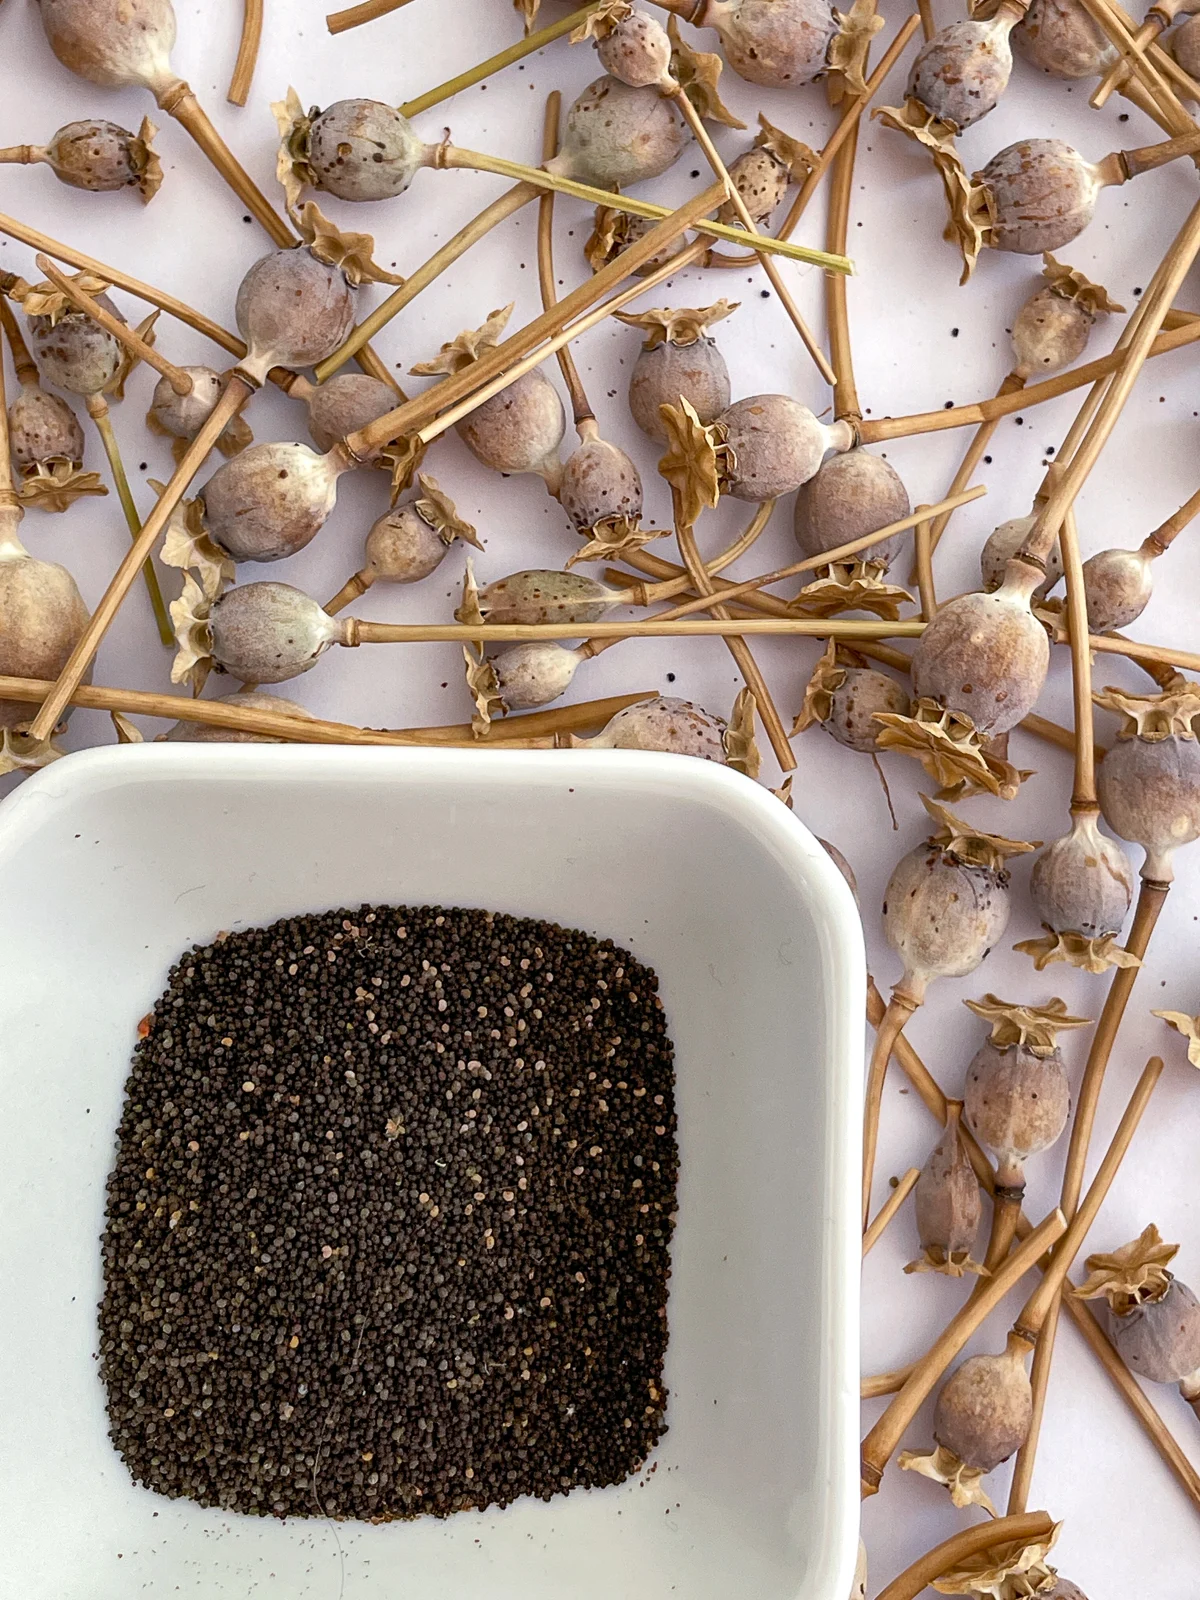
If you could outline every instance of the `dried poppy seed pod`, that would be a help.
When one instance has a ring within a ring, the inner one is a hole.
[[[491,659],[498,693],[504,707],[510,712],[536,708],[550,703],[561,696],[570,687],[577,669],[585,656],[581,650],[569,650],[551,641],[538,641],[509,647]]]
[[[828,48],[838,26],[828,0],[707,0],[699,14],[685,12],[697,26],[713,27],[718,33],[727,62],[734,72],[751,83],[777,88],[806,84],[822,74],[826,67]]]
[[[329,356],[346,338],[354,324],[354,293],[342,269],[318,260],[308,248],[298,247],[266,254],[248,270],[239,287],[236,304],[237,327],[249,350],[240,366],[261,383],[273,366],[310,367]]]
[[[908,714],[910,704],[907,694],[897,681],[874,669],[850,666],[846,668],[841,682],[831,693],[828,715],[823,720],[824,727],[840,745],[857,752],[870,754],[876,751],[879,726],[875,719],[879,713]]]
[[[44,390],[35,383],[24,384],[8,410],[9,436],[13,458],[23,472],[55,460],[82,464],[85,445],[83,431],[74,413],[63,399]]]
[[[1087,1600],[1087,1596],[1074,1584],[1058,1576],[1052,1587],[1039,1596],[1039,1600]]]
[[[1173,880],[1172,858],[1176,849],[1200,837],[1200,749],[1193,721],[1200,712],[1200,692],[1189,683],[1182,688],[1152,696],[1132,696],[1111,688],[1094,697],[1095,703],[1124,715],[1125,723],[1097,769],[1097,793],[1104,820],[1120,838],[1143,846],[1146,856],[1140,872],[1143,879],[1167,884]]]
[[[17,538],[15,531],[16,518],[8,531],[0,521],[0,675],[55,681],[90,621],[90,614],[70,573],[63,566],[32,558]],[[36,709],[22,702],[0,699],[0,730],[19,730],[31,721]]]
[[[1101,834],[1095,812],[1075,814],[1070,832],[1047,846],[1034,862],[1030,882],[1031,899],[1049,937],[1023,942],[1016,947],[1032,955],[1039,970],[1052,961],[1063,959],[1090,971],[1101,971],[1119,961],[1124,953],[1113,947],[1132,902],[1133,870],[1125,854],[1116,842]]]
[[[408,584],[422,580],[432,574],[445,558],[455,536],[440,519],[432,519],[421,511],[422,501],[416,501],[393,507],[375,522],[368,534],[365,546],[365,565],[360,575],[364,588],[375,582]]]
[[[853,427],[841,419],[828,426],[820,422],[806,406],[782,394],[761,394],[734,403],[721,414],[716,424],[731,454],[724,489],[737,499],[759,503],[786,495],[812,479],[829,450],[850,451],[854,442]]]
[[[670,102],[653,87],[632,87],[608,75],[595,80],[578,96],[567,113],[560,152],[545,164],[547,171],[605,188],[622,189],[658,176],[669,169],[683,152],[687,136],[679,116]]]
[[[913,62],[905,93],[926,109],[932,116],[961,133],[994,109],[1010,80],[1012,59],[1009,35],[1022,14],[1022,6],[1003,2],[988,20],[959,20],[937,31],[922,47]]]
[[[316,114],[308,128],[305,143],[305,159],[318,186],[346,202],[367,202],[391,198],[405,191],[424,162],[425,145],[406,118],[392,106],[370,99],[356,98],[338,101]]]
[[[818,842],[826,852],[843,877],[857,904],[859,899],[858,885],[856,876],[849,862],[841,851],[827,840],[818,837]],[[777,797],[783,797],[777,790]]]
[[[626,596],[590,577],[548,569],[531,569],[518,572],[488,585],[474,596],[480,618],[493,624],[590,623],[600,620],[609,609],[626,601]],[[476,619],[463,615],[459,620],[466,621]]]
[[[212,604],[209,620],[212,658],[216,668],[248,683],[273,685],[307,672],[330,646],[344,641],[345,625],[325,612],[321,606],[293,586],[267,581],[232,588]]]
[[[1038,520],[1037,511],[1022,517],[1011,519],[997,526],[983,546],[980,558],[981,577],[985,591],[991,593],[999,589],[1005,580],[1008,563],[1024,543]],[[1063,568],[1060,544],[1056,536],[1052,549],[1046,559],[1046,576],[1033,591],[1032,598],[1042,600],[1062,577]]]
[[[1049,284],[1039,289],[1023,305],[1013,324],[1011,340],[1016,360],[1015,373],[1024,380],[1036,374],[1046,376],[1063,369],[1079,358],[1086,347],[1096,316],[1082,301],[1063,296]]]
[[[165,376],[156,384],[146,422],[152,431],[185,443],[193,441],[216,406],[223,387],[221,375],[208,366],[190,366],[182,369],[192,380],[192,389],[187,395],[179,395]],[[223,431],[217,443],[223,454],[235,454],[253,440],[248,426],[239,418],[234,418]]]
[[[364,373],[339,372],[322,384],[310,386],[303,396],[307,406],[309,430],[319,450],[326,454],[343,438],[377,420],[397,405],[396,391],[383,381]],[[382,447],[362,459],[377,463],[386,446]]]
[[[322,528],[336,501],[338,477],[353,464],[338,450],[320,456],[302,443],[279,443],[256,444],[220,467],[200,492],[207,531],[214,542],[237,562],[281,560],[305,547]]]
[[[968,1067],[964,1100],[967,1120],[977,1139],[993,1151],[997,1159],[996,1188],[1024,1192],[1024,1163],[1030,1156],[1050,1148],[1062,1134],[1070,1109],[1070,1092],[1065,1067],[1056,1040],[1059,1030],[1085,1025],[1086,1020],[1067,1016],[1065,1004],[1057,1000],[1042,1008],[1005,1004],[989,993],[982,1002],[966,1001],[968,1007],[993,1025],[990,1038],[979,1048]]]
[[[44,29],[55,56],[68,70],[93,83],[108,87],[144,86],[153,89],[167,86],[174,81],[169,58],[175,42],[176,24],[171,0],[37,0]]]
[[[953,1277],[983,1270],[972,1257],[982,1215],[982,1202],[978,1180],[967,1156],[960,1126],[962,1102],[948,1101],[945,1130],[922,1169],[914,1190],[915,1213],[922,1256],[905,1267],[906,1273],[933,1271]]]
[[[1033,0],[1028,10],[1012,34],[1012,41],[1021,55],[1031,64],[1053,77],[1066,81],[1104,75],[1118,59],[1118,52],[1078,0]]]
[[[280,737],[236,728],[215,726],[179,720],[161,737],[168,742],[283,743],[287,741]],[[313,714],[304,707],[286,698],[242,689],[234,694],[218,697],[216,703],[252,710],[284,714],[311,721]]]
[[[595,208],[593,228],[584,246],[584,255],[593,272],[597,272],[604,266],[616,259],[634,244],[641,241],[656,224],[652,219],[640,217],[604,205]],[[635,276],[647,276],[681,254],[686,247],[686,242],[676,241],[664,246],[635,269]]]
[[[43,377],[55,386],[83,396],[99,395],[113,382],[123,366],[124,352],[121,342],[81,311],[68,309],[55,315],[32,315],[28,321],[32,350]],[[98,304],[118,318],[122,315],[106,293],[95,295]]]
[[[543,478],[552,492],[557,492],[562,470],[558,451],[566,426],[565,411],[555,386],[536,367],[487,400],[456,425],[456,431],[473,455],[484,464],[503,474],[535,473]]]
[[[1111,1253],[1094,1254],[1087,1258],[1088,1279],[1073,1292],[1081,1299],[1107,1298],[1110,1338],[1131,1370],[1152,1382],[1178,1384],[1182,1395],[1196,1408],[1200,1408],[1200,1303],[1190,1289],[1166,1269],[1180,1247],[1163,1242],[1156,1226],[1151,1223],[1139,1238]]]
[[[150,145],[156,128],[146,119],[137,135],[106,119],[87,119],[67,124],[58,130],[47,146],[20,147],[0,153],[0,160],[41,162],[49,166],[59,180],[71,187],[90,192],[113,192],[126,187],[138,187],[145,202],[152,198],[162,181],[161,166]]]
[[[1140,616],[1152,595],[1154,554],[1144,546],[1137,549],[1108,549],[1090,557],[1083,565],[1083,572],[1089,631],[1098,634],[1126,627]]]
[[[643,511],[643,487],[637,467],[625,452],[598,436],[594,424],[581,426],[582,442],[563,465],[558,490],[558,497],[573,526],[582,534],[589,533],[599,524],[618,517],[637,524]]]
[[[631,87],[659,86],[670,79],[672,44],[666,30],[657,20],[643,13],[633,12],[617,21],[608,34],[597,40],[596,49],[601,64],[610,76]]]
[[[768,148],[757,145],[738,156],[728,167],[729,176],[742,198],[753,221],[760,225],[768,220],[784,198],[791,181],[791,173]],[[737,213],[728,202],[721,209],[722,220],[731,220]]]
[[[590,739],[571,739],[572,747],[655,751],[687,755],[723,764],[727,761],[724,739],[727,727],[724,720],[687,701],[673,697],[658,696],[618,711],[598,734]]]
[[[617,314],[618,320],[646,331],[646,338],[631,373],[628,396],[631,413],[638,426],[651,437],[664,442],[668,436],[660,412],[661,404],[679,405],[681,398],[691,404],[702,424],[713,422],[729,405],[732,390],[726,361],[706,329],[738,308],[723,299],[706,308],[661,308],[638,314]]]
[[[1032,1392],[1025,1364],[1029,1347],[1026,1341],[1010,1333],[1004,1354],[974,1356],[963,1363],[942,1388],[935,1408],[934,1439],[973,1472],[985,1475],[1010,1457],[1025,1442],[1032,1420]]]
[[[852,542],[909,515],[912,508],[903,482],[887,460],[864,449],[854,448],[825,460],[811,479],[800,487],[795,501],[793,526],[797,543],[805,556],[817,556]],[[885,573],[901,550],[902,536],[894,535],[862,551],[861,558],[879,564]]]

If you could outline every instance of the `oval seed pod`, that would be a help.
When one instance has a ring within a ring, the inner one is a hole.
[[[307,405],[309,430],[319,450],[327,454],[342,439],[391,411],[397,404],[396,392],[386,383],[365,373],[339,372],[322,384],[314,385],[304,397]],[[385,447],[381,447],[364,460],[377,461]]]
[[[966,1001],[969,1008],[992,1023],[992,1034],[976,1053],[968,1067],[964,1100],[967,1120],[976,1137],[997,1155],[997,1189],[1024,1189],[1024,1164],[1028,1157],[1050,1148],[1062,1134],[1070,1111],[1070,1093],[1066,1070],[1056,1039],[1059,1029],[1084,1025],[1084,1019],[1069,1017],[1061,1000],[1042,1008],[1007,1005],[990,994],[981,1002]]]
[[[610,76],[631,87],[659,86],[670,78],[672,43],[664,27],[654,18],[644,13],[632,12],[616,22],[608,34],[597,40],[596,49],[601,64]]]
[[[1012,34],[1012,41],[1021,55],[1031,64],[1053,77],[1067,81],[1103,76],[1118,59],[1118,52],[1078,0],[1033,0],[1028,10]]]
[[[1002,3],[989,20],[959,20],[939,30],[921,47],[910,69],[906,92],[936,118],[960,133],[992,111],[1008,84],[1013,64],[1009,36],[1022,13],[1016,5]]]
[[[179,720],[161,737],[168,742],[286,743],[283,738],[234,728],[220,727]],[[286,714],[311,721],[313,714],[304,707],[283,697],[243,689],[233,694],[219,697],[216,702],[252,710]]]
[[[963,1363],[942,1388],[935,1407],[934,1436],[936,1442],[955,1456],[964,1466],[981,1475],[993,1470],[1020,1448],[1028,1435],[1032,1420],[1032,1392],[1025,1364],[1028,1351],[1027,1342],[1010,1333],[1004,1354],[974,1356]]]
[[[329,646],[344,640],[344,625],[301,591],[284,583],[268,581],[233,587],[212,604],[209,620],[212,639],[211,655],[216,668],[250,684],[283,682],[311,669]]]
[[[490,659],[499,696],[505,709],[510,712],[537,708],[550,703],[567,691],[584,656],[580,650],[569,650],[551,641],[536,641],[512,646]]]
[[[152,198],[161,182],[161,167],[150,146],[155,126],[144,120],[140,133],[136,135],[106,119],[89,119],[70,123],[59,129],[49,144],[37,150],[37,158],[49,165],[59,180],[72,187],[90,192],[113,192],[126,187],[139,187],[145,200]]]
[[[406,117],[392,106],[371,99],[356,98],[337,101],[317,114],[308,127],[305,160],[319,186],[343,201],[366,202],[391,198],[405,191],[423,164],[425,146]]]
[[[1124,715],[1125,723],[1097,769],[1097,793],[1104,820],[1120,838],[1142,845],[1146,853],[1141,872],[1142,878],[1169,884],[1173,877],[1172,859],[1176,849],[1200,837],[1200,749],[1193,720],[1200,711],[1200,698],[1192,684],[1181,689],[1153,696],[1130,696],[1111,688],[1094,697],[1097,704]]]
[[[697,25],[712,27],[718,32],[727,62],[735,73],[754,84],[778,88],[809,83],[825,70],[829,45],[838,27],[828,0],[706,0],[702,13],[693,19]]]
[[[737,309],[737,304],[722,300],[704,308],[661,308],[638,314],[617,314],[618,320],[645,330],[646,338],[632,370],[628,394],[630,410],[637,425],[652,438],[665,442],[668,436],[659,409],[663,404],[678,406],[683,399],[691,404],[702,424],[713,422],[729,405],[732,391],[726,361],[707,329]]]
[[[535,367],[486,401],[456,425],[456,431],[476,459],[505,475],[530,472],[541,475],[554,493],[557,489],[562,469],[557,453],[567,425],[564,409],[555,386]]]
[[[793,524],[797,544],[804,555],[814,557],[852,542],[911,514],[911,505],[905,486],[889,462],[863,448],[853,448],[825,460],[811,479],[800,487],[795,503]],[[902,536],[895,535],[863,550],[859,559],[880,564],[885,573],[901,550]]]
[[[1039,1596],[1039,1600],[1087,1600],[1087,1596],[1074,1584],[1067,1580],[1057,1577],[1054,1585]]]
[[[605,188],[622,189],[658,176],[670,168],[683,152],[687,136],[677,111],[655,87],[632,87],[607,74],[591,83],[572,104],[567,115],[560,152],[545,164],[548,171]]]
[[[591,739],[571,741],[584,748],[631,749],[687,755],[723,764],[727,761],[724,739],[727,725],[724,720],[687,701],[675,697],[658,696],[618,711],[600,732]]]
[[[1143,547],[1136,549],[1111,549],[1099,552],[1082,564],[1089,630],[1097,635],[1126,627],[1140,616],[1150,599],[1153,587],[1153,555]]]
[[[1036,374],[1045,376],[1066,368],[1084,352],[1095,320],[1095,314],[1081,301],[1059,294],[1052,285],[1045,285],[1025,302],[1012,325],[1011,340],[1016,359],[1015,373],[1025,380]]]
[[[192,390],[186,395],[179,395],[165,376],[156,383],[146,421],[152,431],[185,443],[193,441],[216,406],[222,389],[222,377],[213,369],[206,366],[189,366],[182,369],[192,380]],[[235,454],[253,440],[248,426],[239,418],[234,418],[222,432],[216,446],[225,454]]]
[[[1164,41],[1164,46],[1188,75],[1195,79],[1200,71],[1200,17],[1190,16],[1171,31]]]
[[[0,675],[56,681],[91,618],[71,573],[60,565],[31,558],[14,534],[0,532]],[[22,702],[0,699],[0,729],[14,730],[28,725],[37,709]]]
[[[1149,1225],[1137,1239],[1111,1253],[1093,1254],[1087,1258],[1088,1279],[1073,1292],[1081,1299],[1106,1298],[1110,1338],[1132,1371],[1153,1382],[1178,1384],[1185,1399],[1195,1407],[1200,1399],[1200,1304],[1193,1292],[1166,1268],[1180,1247],[1164,1243],[1155,1224]]]
[[[8,410],[10,444],[13,458],[23,472],[56,460],[82,464],[85,442],[82,429],[74,413],[64,400],[33,383],[24,384]]]
[[[422,514],[419,502],[410,502],[392,508],[375,522],[367,536],[363,576],[371,582],[414,583],[431,575],[445,558],[455,535],[447,539],[445,524],[439,525]]]
[[[908,695],[896,680],[874,669],[850,666],[845,668],[841,683],[831,691],[828,715],[823,719],[823,726],[840,745],[857,752],[872,754],[876,751],[879,725],[875,718],[880,713],[907,715],[910,708]]]
[[[818,837],[818,842],[829,856],[843,877],[857,904],[859,899],[859,894],[856,876],[849,862],[841,851],[827,840]]]
[[[997,526],[983,546],[980,559],[981,576],[985,591],[991,593],[1000,588],[1004,581],[1008,564],[1037,522],[1037,511],[1022,517],[1011,519]],[[1042,600],[1062,577],[1063,568],[1060,544],[1057,536],[1046,560],[1046,578],[1034,589],[1032,598]]]
[[[1090,971],[1102,971],[1120,955],[1110,947],[1124,924],[1133,896],[1133,870],[1122,848],[1100,832],[1096,814],[1084,811],[1073,818],[1071,831],[1046,847],[1034,862],[1030,882],[1031,897],[1040,919],[1052,937],[1046,940],[1025,941],[1016,947],[1032,955],[1039,970],[1052,960],[1065,959]]]
[[[176,38],[176,22],[171,0],[37,0],[43,26],[54,56],[70,71],[93,83],[108,87],[164,87],[174,81],[169,58]]]
[[[580,534],[588,533],[599,524],[617,517],[636,524],[644,509],[642,482],[637,467],[626,453],[598,436],[586,437],[563,465],[558,490],[558,498],[573,525]]]
[[[790,170],[765,146],[757,144],[737,157],[727,168],[730,177],[754,222],[760,225],[768,220],[782,201],[792,180]],[[727,201],[721,212],[722,220],[732,220],[737,213]]]
[[[299,247],[273,252],[257,260],[242,280],[237,294],[236,317],[238,329],[249,350],[241,366],[261,383],[273,366],[310,367],[334,352],[354,325],[354,294],[342,268],[319,261],[308,248]]]
[[[302,443],[256,444],[220,467],[199,492],[207,531],[216,544],[236,561],[279,561],[305,547],[322,528],[336,501],[338,479],[349,463],[336,451],[320,456]]]
[[[475,596],[479,614],[486,622],[494,624],[591,623],[600,620],[609,609],[627,599],[620,591],[610,589],[595,579],[574,573],[547,569],[530,569],[518,572],[488,585]]]
[[[982,1269],[972,1257],[982,1215],[982,1202],[978,1180],[967,1156],[960,1127],[962,1102],[948,1101],[946,1127],[923,1168],[914,1190],[916,1220],[922,1256],[905,1267],[907,1273],[933,1271],[955,1277]]]
[[[726,492],[741,500],[759,503],[791,493],[814,476],[828,450],[848,451],[855,443],[851,424],[839,420],[828,426],[820,422],[807,407],[783,394],[754,395],[729,406],[716,421],[730,455],[725,484]]]
[[[28,320],[32,350],[43,377],[55,386],[83,396],[99,395],[115,380],[123,365],[124,353],[121,342],[81,311],[68,309],[56,315],[33,315]],[[94,297],[104,309],[121,320],[121,314],[107,294],[101,293]]]

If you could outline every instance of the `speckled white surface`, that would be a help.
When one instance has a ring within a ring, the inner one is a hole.
[[[959,289],[956,251],[942,241],[941,186],[918,150],[872,124],[863,130],[849,245],[860,272],[848,291],[859,388],[870,415],[916,411],[993,394],[1010,365],[1005,328],[1034,284],[1037,261],[986,253],[971,285]],[[237,46],[240,7],[185,0],[175,61],[261,184],[272,183],[274,126],[266,104],[293,83],[307,104],[356,93],[399,101],[511,41],[519,26],[504,0],[422,0],[367,29],[330,39],[317,0],[267,0],[267,35],[250,107],[238,112],[222,99]],[[1068,1326],[1061,1335],[1032,1501],[1065,1520],[1057,1565],[1095,1600],[1130,1594],[1193,1600],[1200,1557],[1200,1522]],[[1196,913],[1200,852],[1181,853],[1178,879],[1132,1005],[1097,1123],[1096,1150],[1103,1148],[1145,1056],[1162,1048],[1170,1064],[1091,1241],[1094,1249],[1125,1241],[1152,1220],[1182,1245],[1180,1275],[1200,1285],[1194,1134],[1196,1084],[1178,1042],[1147,1014],[1151,1005],[1194,1011],[1200,1004]],[[46,169],[0,168],[0,208],[164,285],[231,326],[235,285],[264,242],[179,129],[168,123],[159,137],[167,181],[147,211],[130,195],[84,196],[60,186]],[[1078,507],[1084,552],[1138,541],[1197,486],[1195,356],[1183,351],[1149,367]],[[899,973],[880,936],[878,907],[891,866],[926,831],[915,764],[884,757],[900,829],[895,834],[872,766],[814,730],[797,740],[796,811],[849,857],[859,877],[873,970],[884,987]],[[459,720],[469,711],[455,646],[334,651],[288,691],[323,715],[392,725]],[[527,212],[427,292],[378,342],[401,371],[510,298],[518,321],[537,312],[533,214]],[[0,144],[43,139],[69,118],[96,113],[135,127],[150,99],[77,83],[50,56],[31,0],[11,0],[0,12]],[[725,294],[743,305],[718,331],[736,394],[785,389],[821,411],[829,397],[759,275],[690,272],[650,296],[650,303],[703,304]],[[1093,226],[1061,254],[1131,307],[1197,193],[1195,171],[1180,165],[1102,194]],[[429,464],[488,541],[481,577],[563,560],[576,542],[538,480],[491,477],[451,438],[432,451]],[[423,134],[535,161],[545,92],[559,86],[567,99],[597,74],[592,54],[562,45],[419,120]],[[996,522],[1023,512],[1076,408],[1072,396],[1000,425],[981,476],[989,497],[958,514],[937,559],[943,596],[977,584],[977,549]],[[975,978],[939,985],[909,1033],[945,1088],[955,1093],[981,1031],[960,1000],[987,990],[1033,1002],[1061,993],[1076,1014],[1096,1015],[1105,982],[1055,968],[1040,976],[1004,940]],[[1155,138],[1151,124],[1115,97],[1102,113],[1087,110],[1087,89],[1042,80],[1018,59],[1004,103],[961,140],[968,171],[1018,136],[1059,134],[1092,158]],[[915,1246],[907,1210],[868,1262],[863,1363],[872,1371],[911,1359],[961,1300],[961,1284],[899,1272]],[[409,194],[378,207],[327,206],[341,223],[375,232],[382,262],[408,272],[499,190],[500,180],[463,173],[421,173]],[[739,681],[719,642],[638,641],[610,651],[578,675],[572,697],[664,688],[725,712]],[[892,1470],[864,1514],[875,1592],[918,1553],[964,1524],[939,1488]],[[603,326],[577,352],[604,432],[632,450],[646,477],[648,521],[669,512],[650,447],[629,422],[623,397],[638,338],[630,329]],[[26,518],[30,549],[68,562],[94,604],[127,539],[113,498],[78,504],[68,516]],[[384,481],[344,479],[338,509],[317,542],[271,573],[324,597],[359,565],[364,532],[384,504]],[[1064,830],[1070,773],[1066,756],[1016,734],[1013,759],[1038,771],[1013,804],[973,799],[969,815],[1006,834],[1048,840]],[[1158,592],[1133,634],[1198,649],[1196,535],[1188,532],[1161,565]],[[169,666],[137,587],[103,646],[95,681],[166,689]],[[886,1092],[876,1198],[886,1175],[922,1162],[936,1135],[931,1122],[897,1075]],[[751,122],[756,109],[816,145],[834,124],[820,86],[768,96],[726,73],[726,99]],[[945,433],[890,448],[915,503],[942,496],[966,439]],[[151,504],[145,477],[168,475],[169,454],[141,425],[151,378],[138,373],[116,421],[141,506]],[[438,575],[410,592],[377,590],[356,609],[365,617],[419,619],[448,616],[462,561],[453,551]],[[754,646],[786,717],[796,710],[817,646],[774,639]],[[567,201],[558,209],[558,276],[579,282],[587,212]],[[299,413],[271,391],[256,398],[251,418],[259,439],[304,437]],[[795,558],[788,507],[738,571],[747,575]],[[1040,1212],[1057,1194],[1063,1149],[1030,1166],[1030,1210]],[[177,362],[216,359],[199,337],[163,318],[159,341]],[[1196,1419],[1171,1391],[1153,1397],[1185,1447],[1200,1462]],[[653,190],[655,199],[680,197],[706,176],[693,149]],[[701,524],[701,547],[716,551],[746,512],[731,502]],[[1069,721],[1069,669],[1057,659],[1039,710]],[[786,267],[815,325],[823,325],[817,273]],[[1011,940],[1037,932],[1019,862]],[[72,744],[109,740],[107,718],[80,712],[71,725]],[[1143,682],[1130,665],[1104,657],[1096,679],[1133,687]],[[33,277],[32,251],[4,241],[0,265]],[[1005,1323],[998,1314],[975,1348],[998,1348]],[[822,203],[817,202],[800,237],[820,242]],[[1092,353],[1108,348],[1122,319],[1096,329]],[[1077,1034],[1065,1042],[1073,1074],[1087,1049]],[[717,142],[731,156],[748,137],[720,129]],[[1200,290],[1190,281],[1179,303],[1200,306]],[[895,102],[903,88],[899,73],[880,99]],[[927,1413],[908,1442],[928,1442]],[[940,22],[961,13],[939,0]],[[902,12],[888,3],[889,37]]]

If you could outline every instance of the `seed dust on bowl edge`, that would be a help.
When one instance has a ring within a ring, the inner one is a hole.
[[[615,1600],[846,1600],[853,1576],[858,1526],[858,1154],[865,969],[859,919],[842,877],[809,832],[763,789],[708,762],[639,752],[488,752],[177,744],[83,751],[34,776],[0,807],[0,989],[5,1045],[0,1065],[0,1375],[7,1401],[0,1411],[0,1592],[31,1600],[128,1600],[130,1594],[298,1600]],[[105,1184],[137,1020],[153,1005],[175,956],[221,931],[364,901],[470,905],[557,921],[622,943],[656,969],[675,1045],[681,1174],[669,1307],[668,1432],[641,1474],[620,1486],[479,1514],[380,1526],[230,1517],[138,1489],[109,1443],[95,1351]]]

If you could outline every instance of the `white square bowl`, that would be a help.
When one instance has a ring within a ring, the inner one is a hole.
[[[847,1600],[857,1529],[858,1166],[864,959],[857,913],[843,880],[812,836],[767,792],[722,768],[687,758],[623,752],[536,753],[175,744],[82,752],[34,777],[0,808],[0,1598],[27,1600],[129,1600],[130,1595],[339,1600]],[[668,1430],[647,1471],[622,1486],[488,1512],[380,1526],[225,1515],[135,1487],[109,1442],[95,1350],[105,1184],[137,1020],[151,1007],[178,952],[223,930],[365,901],[470,905],[554,920],[614,939],[657,969],[677,1056],[681,1184],[669,1303]]]

